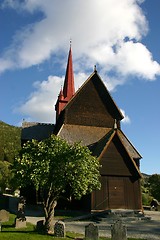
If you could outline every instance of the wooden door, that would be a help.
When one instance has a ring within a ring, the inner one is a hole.
[[[124,187],[124,183],[123,178],[118,177],[120,178],[114,177],[116,178],[111,177],[109,178],[108,179],[108,180],[109,202],[108,204],[110,209],[126,208],[125,203],[125,198]]]

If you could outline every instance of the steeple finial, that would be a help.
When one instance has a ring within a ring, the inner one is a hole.
[[[94,65],[94,72],[97,72],[96,65]]]
[[[117,120],[115,118],[114,123],[114,130],[118,129],[117,128]]]

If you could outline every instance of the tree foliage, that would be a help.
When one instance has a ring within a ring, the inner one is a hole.
[[[12,174],[10,168],[10,164],[13,163],[15,156],[19,151],[21,147],[21,128],[12,126],[0,121],[0,183],[1,191],[4,192],[5,188],[8,187],[10,188],[12,184],[11,180]]]
[[[146,176],[142,179],[141,183],[142,197],[142,201],[143,205],[150,205],[151,202],[153,198],[158,199],[156,200],[160,201],[160,174],[155,174],[148,176],[146,178]]]
[[[6,161],[0,161],[0,187],[2,192],[4,192],[5,189],[9,187],[10,187],[11,183],[10,182],[12,178],[12,174],[10,168],[11,164]]]
[[[37,190],[40,189],[41,191],[44,204],[44,208],[46,216],[46,225],[49,230],[51,218],[53,216],[55,204],[65,191],[71,196],[74,196],[74,198],[79,199],[84,195],[91,192],[96,189],[100,188],[99,176],[100,178],[99,167],[100,167],[98,159],[92,155],[88,148],[83,146],[79,142],[72,145],[68,144],[65,140],[63,140],[56,136],[52,135],[51,137],[45,140],[39,142],[35,140],[29,141],[24,145],[20,152],[20,156],[16,158],[14,163],[15,175],[17,181],[20,186],[25,186],[29,183],[32,182]]]
[[[11,163],[13,162],[15,156],[19,151],[21,147],[21,128],[19,127],[12,126],[5,123],[1,121],[0,122],[0,161],[7,161]]]
[[[151,194],[148,182],[148,178],[150,177],[146,176],[148,177],[144,177],[141,181],[141,185],[142,199],[142,204],[146,206],[149,206],[151,202],[151,201],[153,198]]]
[[[148,180],[148,183],[150,191],[153,197],[159,201],[160,201],[160,174],[154,174],[150,176]]]

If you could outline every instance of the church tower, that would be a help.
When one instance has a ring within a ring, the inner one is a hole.
[[[63,90],[61,89],[55,106],[56,114],[56,120],[57,120],[60,113],[67,103],[68,103],[75,93],[74,80],[73,64],[72,59],[72,52],[71,45],[70,43],[70,48],[69,50],[67,66],[66,71],[65,79],[64,83]]]

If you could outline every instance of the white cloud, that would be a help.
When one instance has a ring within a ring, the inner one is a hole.
[[[58,55],[59,50],[67,52],[67,44],[70,37],[73,39],[74,58],[77,68],[77,72],[81,66],[84,72],[96,63],[100,64],[102,71],[106,74],[110,70],[118,71],[124,75],[137,74],[147,79],[153,79],[159,72],[160,67],[158,63],[153,61],[152,55],[144,45],[135,43],[132,40],[140,41],[143,36],[147,34],[147,21],[139,5],[142,1],[132,0],[124,0],[120,1],[114,0],[103,0],[99,1],[95,0],[76,0],[60,1],[52,0],[27,0],[23,1],[15,0],[5,0],[2,5],[23,11],[27,11],[31,14],[34,14],[34,11],[41,11],[44,15],[43,19],[24,27],[15,34],[13,43],[0,59],[0,60],[12,62],[12,68],[24,68],[39,64],[48,59],[54,54]],[[141,69],[138,63],[135,64],[136,59],[141,59]],[[147,61],[148,70],[144,74],[144,66]],[[126,66],[126,61],[127,61],[134,66]],[[132,56],[133,60],[131,62],[131,53],[137,50]],[[1,67],[1,73],[7,67]]]
[[[61,86],[63,82],[64,77],[60,78],[61,77],[57,77],[49,76],[48,79],[41,82],[37,82],[34,84],[35,90],[29,97],[27,101],[18,108],[17,111],[19,111],[23,114],[28,117],[29,115],[34,121],[47,122],[55,123],[55,108],[54,108]]]
[[[2,72],[8,69],[12,68],[13,64],[12,61],[11,61],[8,59],[0,59],[0,72]]]
[[[49,76],[48,79],[41,82],[35,82],[34,85],[35,90],[29,97],[26,102],[16,109],[16,111],[18,111],[28,118],[28,116],[34,121],[46,122],[55,123],[55,106],[57,99],[59,93],[64,81],[64,76],[60,77],[54,76]],[[80,73],[77,75],[75,75],[76,79],[76,84],[75,88],[78,89],[86,79],[86,75],[84,73]]]
[[[120,109],[121,112],[124,117],[122,120],[122,123],[126,124],[130,124],[131,122],[131,121],[128,115],[126,115],[125,111],[122,109]]]
[[[124,43],[122,43],[119,47],[113,63],[119,72],[124,76],[131,74],[134,75],[150,80],[154,80],[156,76],[156,74],[159,75],[160,73],[160,65],[155,61],[153,61],[151,53],[148,50],[143,44],[139,43],[134,43],[133,41],[129,41]]]
[[[121,85],[128,81],[130,76],[136,76],[148,80],[154,80],[160,73],[160,66],[158,62],[154,61],[152,54],[145,45],[141,44],[141,40],[147,33],[148,27],[146,18],[139,5],[144,0],[123,0],[119,1],[115,0],[70,0],[66,1],[58,0],[3,0],[0,6],[4,8],[10,7],[22,12],[24,11],[29,14],[33,14],[37,11],[41,12],[43,17],[30,25],[26,25],[23,29],[17,29],[13,38],[13,42],[0,57],[0,74],[8,69],[27,68],[41,63],[53,56],[60,57],[62,53],[68,53],[68,42],[71,37],[73,41],[74,69],[76,73],[75,78],[78,83],[79,88],[83,80],[86,80],[88,70],[92,68],[95,64],[99,65],[100,74],[106,83],[109,90],[113,90],[117,85]],[[31,116],[39,121],[50,122],[54,121],[54,106],[63,78],[50,76],[47,80],[38,84],[36,89],[29,97],[20,109],[22,113]],[[129,118],[126,116],[125,121],[129,122]],[[114,73],[110,78],[110,72]]]

